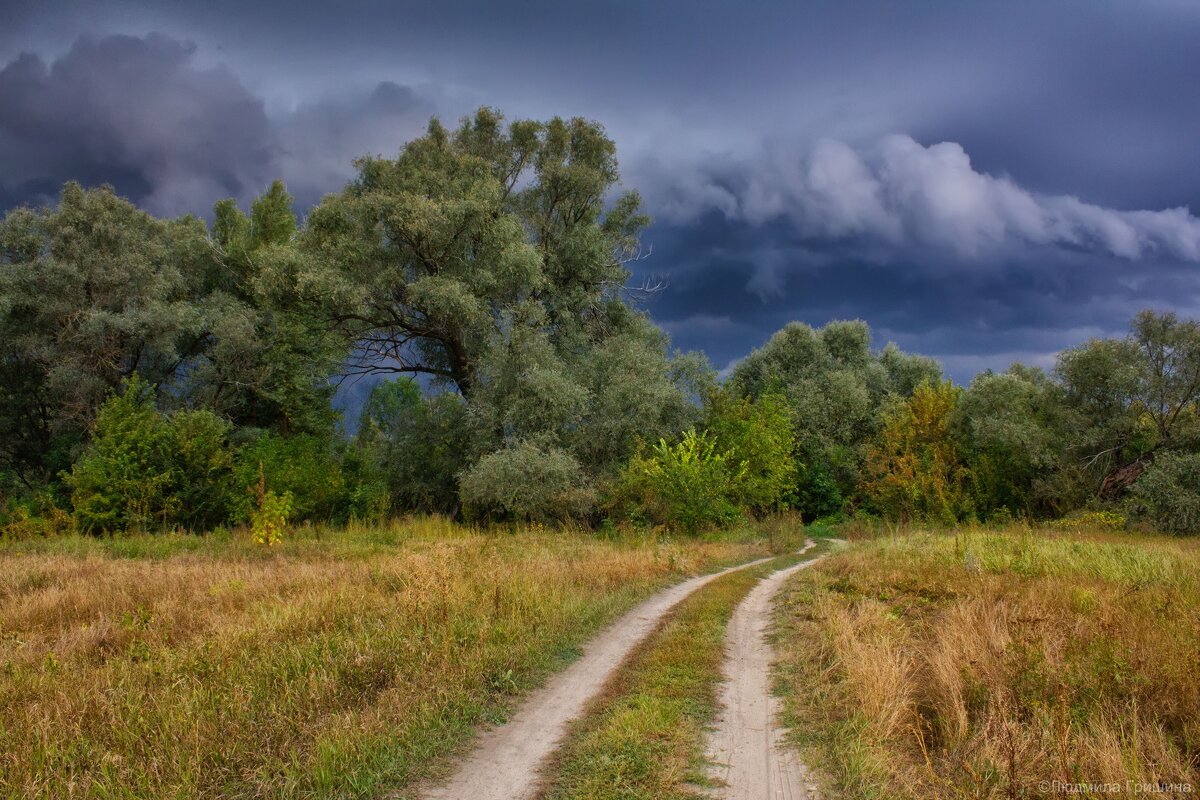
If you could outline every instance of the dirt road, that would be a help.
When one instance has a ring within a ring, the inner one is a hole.
[[[815,559],[771,574],[758,584],[739,605],[730,621],[726,636],[727,659],[723,670],[727,681],[722,687],[717,725],[709,740],[708,757],[713,763],[709,776],[719,785],[711,795],[728,800],[817,800],[817,789],[806,768],[792,752],[783,746],[784,729],[777,722],[780,702],[771,692],[772,650],[765,636],[770,619],[773,597],[792,574],[814,563]]]
[[[428,800],[520,800],[534,796],[540,781],[539,769],[561,741],[570,722],[580,716],[589,702],[605,685],[615,670],[651,631],[668,611],[693,592],[719,576],[769,560],[761,559],[753,562],[684,581],[657,594],[633,609],[588,643],[581,658],[530,695],[507,723],[482,734],[473,749],[446,783],[423,792],[419,796]],[[814,544],[809,541],[801,552],[808,551]]]

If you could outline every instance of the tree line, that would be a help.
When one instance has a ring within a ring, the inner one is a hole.
[[[599,125],[582,119],[505,122],[497,112],[483,108],[452,132],[435,120],[395,158],[361,158],[354,179],[299,220],[280,181],[243,211],[233,199],[218,202],[211,218],[156,219],[106,189],[66,184],[56,208],[10,210],[0,224],[0,519],[9,536],[78,528],[90,532],[175,528],[199,531],[249,521],[274,529],[284,521],[366,519],[407,512],[435,512],[482,520],[551,520],[662,525],[689,532],[786,507],[812,518],[851,514],[944,521],[1001,516],[1060,517],[1082,509],[1119,508],[1172,531],[1200,530],[1200,330],[1196,322],[1145,311],[1124,338],[1095,340],[1061,354],[1052,372],[1016,365],[1003,374],[984,373],[963,389],[945,381],[938,362],[888,346],[874,351],[866,323],[790,324],[739,363],[723,383],[700,354],[673,352],[666,336],[639,307],[628,269],[648,221],[636,192],[621,192],[614,144]],[[376,381],[352,438],[342,435],[332,402],[338,382],[369,375]]]

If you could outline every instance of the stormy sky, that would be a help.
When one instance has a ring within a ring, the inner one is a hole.
[[[744,3],[679,0],[596,2],[439,2],[239,3],[19,2],[0,0],[0,208],[52,200],[64,180],[109,184],[156,214],[206,213],[220,196],[248,199],[282,176],[303,210],[350,178],[355,156],[394,153],[436,114],[451,121],[485,103],[513,117],[583,116],[601,121],[618,144],[625,187],[639,189],[657,222],[644,239],[654,250],[635,269],[668,285],[647,306],[681,348],[702,348],[717,368],[726,367],[789,320],[866,319],[878,340],[939,357],[958,381],[1017,360],[1049,365],[1054,351],[1093,336],[1120,333],[1134,312],[1146,306],[1200,315],[1200,0]]]

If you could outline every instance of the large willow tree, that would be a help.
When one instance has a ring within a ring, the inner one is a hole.
[[[452,134],[434,119],[426,135],[408,143],[396,159],[369,158],[358,161],[358,177],[339,194],[328,196],[310,215],[303,238],[306,262],[313,270],[298,282],[324,305],[327,320],[354,345],[349,372],[423,375],[459,394],[469,408],[471,462],[488,457],[483,468],[496,470],[494,483],[522,479],[516,463],[528,463],[532,448],[560,466],[555,477],[565,496],[580,497],[580,487],[625,458],[638,435],[653,439],[677,429],[690,411],[688,393],[701,373],[693,359],[671,360],[664,335],[628,302],[628,260],[638,252],[638,235],[647,223],[636,193],[619,193],[615,146],[598,124],[584,120],[518,121],[506,126],[498,113],[483,108]],[[478,498],[480,506],[521,513],[502,497]]]

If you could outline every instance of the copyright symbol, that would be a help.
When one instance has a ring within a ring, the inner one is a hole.
[[[1044,780],[1039,782],[1038,788],[1041,793],[1047,793],[1050,789],[1050,782]]]

